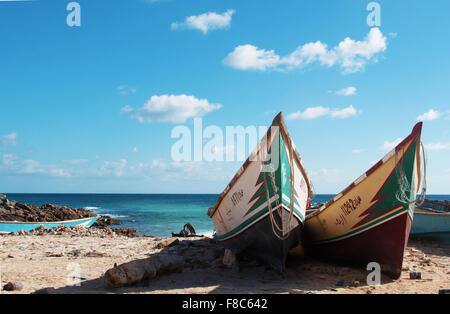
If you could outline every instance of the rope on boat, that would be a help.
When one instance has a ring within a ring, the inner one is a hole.
[[[274,235],[282,241],[286,240],[290,235],[291,232],[290,227],[292,222],[294,207],[294,172],[295,170],[293,166],[293,154],[292,145],[290,145],[290,162],[292,186],[291,192],[290,203],[290,212],[287,229],[289,230],[285,233],[283,222],[281,227],[279,226],[274,217],[270,199],[270,194],[267,183],[265,171],[263,171],[264,182],[266,193],[267,200],[268,204],[269,214],[271,224]],[[271,183],[274,193],[274,195],[278,195],[278,189],[276,185],[274,173],[276,169],[273,169],[272,164],[268,165],[269,175],[271,179]],[[282,223],[283,221],[283,211],[282,206],[279,206],[279,198],[276,198],[276,205],[277,211]],[[278,233],[277,230],[282,233],[281,237]]]
[[[426,153],[425,148],[422,141],[421,140],[421,145],[423,157],[423,178],[422,189],[419,203],[416,202],[415,206],[419,207],[424,203],[426,195],[427,188],[426,173],[426,167],[427,163],[426,158]]]
[[[426,155],[424,146],[422,141],[420,142],[423,158],[423,176],[421,179],[420,164],[418,169],[419,175],[419,183],[422,179],[422,189],[421,194],[418,201],[415,197],[412,201],[411,201],[407,194],[408,191],[411,191],[411,185],[408,180],[404,171],[403,166],[403,158],[397,163],[398,158],[397,151],[395,154],[395,163],[398,164],[397,169],[398,185],[399,183],[400,189],[396,194],[396,198],[399,202],[410,205],[413,204],[417,207],[421,206],[425,200],[427,187],[426,178]],[[412,192],[415,193],[415,191]]]

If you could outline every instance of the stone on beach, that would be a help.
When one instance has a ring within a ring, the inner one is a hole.
[[[21,283],[13,281],[12,282],[8,282],[7,284],[3,286],[3,290],[8,291],[17,291],[22,290],[23,287]]]
[[[133,285],[147,279],[151,279],[162,273],[182,272],[184,265],[184,260],[181,256],[165,255],[155,255],[145,259],[135,260],[110,269],[105,273],[104,278],[105,283],[108,287],[115,288]]]

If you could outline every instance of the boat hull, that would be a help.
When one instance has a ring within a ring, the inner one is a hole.
[[[252,228],[248,229],[236,236],[220,242],[225,246],[223,247],[230,249],[238,258],[242,255],[244,255],[248,258],[258,260],[269,265],[275,270],[280,273],[284,273],[286,260],[289,250],[295,247],[300,243],[302,226],[298,226],[292,230],[287,238],[282,241],[274,235],[269,216],[265,216],[265,217],[252,226]],[[281,221],[278,215],[276,215],[278,224]]]
[[[412,221],[411,216],[405,213],[385,223],[353,237],[347,238],[336,242],[319,244],[309,247],[308,253],[317,257],[339,263],[357,266],[366,267],[368,263],[375,262],[379,264],[383,273],[392,278],[398,278],[401,274],[404,250],[407,243]]]
[[[334,261],[367,266],[368,263],[375,262],[381,266],[381,271],[392,278],[399,278],[401,271],[404,251],[407,244],[413,217],[414,203],[421,179],[420,170],[420,146],[421,124],[419,122],[408,137],[374,166],[324,206],[306,217],[305,225],[305,240],[307,251],[314,255]]]
[[[75,220],[54,222],[0,222],[0,233],[6,234],[8,233],[17,232],[21,230],[28,232],[37,228],[42,225],[46,228],[53,228],[58,226],[63,225],[67,227],[80,226],[89,227],[97,221],[100,217],[91,217],[82,219]]]
[[[450,213],[425,212],[417,210],[414,215],[414,221],[411,230],[411,234],[441,233],[446,233],[446,232],[450,233]]]

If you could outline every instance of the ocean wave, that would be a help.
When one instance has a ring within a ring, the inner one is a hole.
[[[204,236],[213,237],[215,232],[214,230],[210,230],[212,231],[208,231],[199,233],[199,234]]]
[[[104,213],[106,214],[101,214],[107,216],[108,216],[114,219],[121,218],[127,218],[130,216],[124,215],[119,215]]]
[[[99,207],[84,207],[84,209],[89,210],[97,210],[101,208]]]

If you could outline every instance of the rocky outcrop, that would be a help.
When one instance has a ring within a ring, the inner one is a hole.
[[[137,232],[135,229],[127,228],[121,228],[123,229],[106,227],[102,228],[86,228],[81,226],[77,226],[69,227],[62,225],[57,227],[51,228],[46,228],[41,225],[41,226],[33,230],[26,232],[22,230],[16,233],[12,233],[9,235],[22,236],[28,236],[30,235],[34,236],[53,235],[73,237],[87,236],[104,238],[109,237],[125,236],[128,237],[135,237]]]
[[[122,225],[122,222],[118,220],[112,218],[108,216],[102,215],[101,215],[99,219],[92,225],[93,227],[102,228],[109,227],[107,226],[114,225]]]
[[[68,207],[49,204],[38,206],[20,203],[15,201],[11,201],[6,199],[0,199],[0,221],[36,222],[49,222],[73,220],[97,216],[94,212],[81,208],[76,209]],[[46,229],[42,226],[27,233],[22,231],[17,233],[17,235],[28,235],[59,234],[70,233],[73,235],[86,235],[111,236],[111,235],[132,237],[137,236],[137,230],[130,228],[110,228],[111,225],[122,225],[121,221],[113,219],[108,216],[103,215],[89,228],[70,228],[62,226],[50,229]]]
[[[424,203],[420,206],[421,208],[437,210],[438,211],[450,212],[450,200],[441,201],[425,199]]]
[[[97,215],[91,211],[81,208],[77,209],[64,206],[60,206],[49,204],[38,206],[30,205],[4,199],[0,199],[0,221],[38,222],[47,222],[71,220],[93,217]]]

